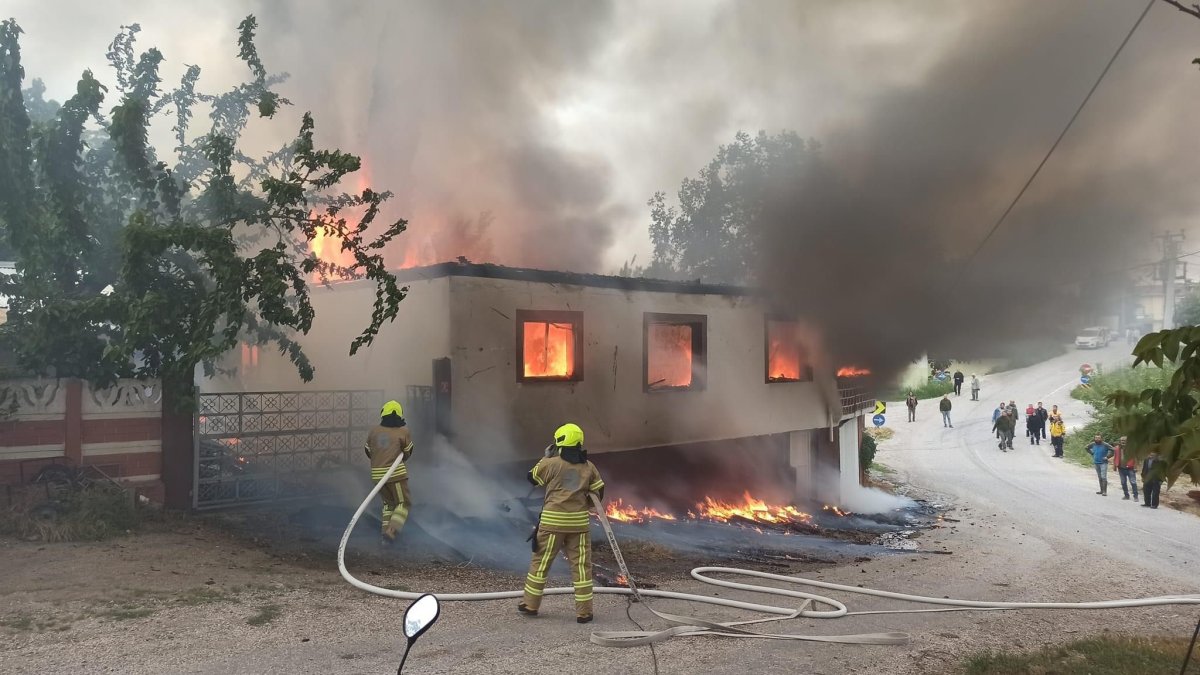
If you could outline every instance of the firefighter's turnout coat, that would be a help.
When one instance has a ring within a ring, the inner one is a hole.
[[[414,446],[409,429],[401,419],[398,426],[380,425],[371,430],[364,449],[371,462],[371,476],[373,483],[381,480],[394,461],[402,455],[405,461],[411,456]],[[379,493],[383,501],[382,519],[382,535],[393,540],[406,521],[412,503],[407,480],[407,468],[403,460]]]
[[[543,459],[529,471],[529,481],[545,488],[545,498],[536,536],[536,547],[533,553],[524,591],[524,605],[531,610],[538,610],[544,592],[549,568],[560,550],[564,552],[571,567],[577,614],[580,618],[592,616],[593,592],[589,510],[589,493],[603,494],[604,483],[597,468],[575,448],[564,448],[563,453],[568,457],[554,456]]]

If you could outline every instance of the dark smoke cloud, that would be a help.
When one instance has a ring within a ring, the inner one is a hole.
[[[970,255],[1047,150],[1141,9],[1134,3],[978,3],[952,45],[920,81],[879,91],[864,116],[834,128],[824,137],[826,170],[777,186],[768,210],[761,264],[762,280],[787,306],[814,320],[826,334],[831,356],[839,363],[861,363],[890,374],[927,349],[958,358],[995,355],[1001,345],[1019,337],[1054,336],[1071,325],[1094,291],[1115,282],[1121,269],[1143,258],[1148,233],[1200,209],[1200,193],[1187,185],[1200,145],[1195,134],[1179,135],[1200,105],[1200,82],[1186,67],[1188,51],[1161,39],[1176,17],[1162,10],[1149,18],[1049,164],[999,232],[973,260]]]
[[[959,0],[733,1],[409,2],[244,0],[212,9],[132,0],[65,10],[29,0],[16,0],[11,12],[26,27],[27,69],[50,78],[51,94],[63,99],[83,64],[103,70],[100,56],[119,23],[143,22],[142,46],[163,47],[171,68],[199,62],[208,78],[231,83],[241,72],[232,49],[233,26],[245,12],[260,16],[260,47],[269,66],[293,73],[284,95],[316,114],[323,141],[367,156],[372,185],[397,191],[392,215],[412,221],[406,245],[444,259],[459,255],[509,264],[591,271],[608,271],[635,252],[647,257],[645,198],[696,173],[737,130],[792,130],[821,142],[829,173],[822,187],[799,183],[773,201],[762,275],[772,289],[825,330],[835,359],[889,370],[929,349],[961,357],[993,351],[994,343],[1070,324],[1086,299],[1075,292],[1114,284],[1113,270],[1154,257],[1141,239],[1158,229],[1191,227],[1200,208],[1194,177],[1200,142],[1193,123],[1200,104],[1200,79],[1190,61],[1200,53],[1200,22],[1161,3],[1155,7],[1075,127],[1005,226],[969,266],[964,261],[1042,157],[1142,7],[1126,0],[963,2]]]
[[[319,119],[338,128],[338,140],[365,155],[374,184],[398,192],[394,211],[410,220],[409,243],[445,261],[459,255],[517,265],[595,271],[613,239],[611,221],[620,208],[611,206],[609,165],[563,147],[546,112],[573,73],[584,71],[611,30],[611,4],[596,1],[493,3],[463,1],[404,3],[349,2],[339,3],[262,0],[263,47],[295,73],[293,99],[317,109]],[[489,226],[466,234],[454,225],[465,220],[481,221]]]

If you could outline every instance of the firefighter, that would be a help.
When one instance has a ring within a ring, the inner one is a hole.
[[[388,544],[394,541],[399,531],[406,522],[412,502],[408,486],[407,471],[405,464],[412,454],[414,447],[410,431],[403,416],[403,408],[399,402],[391,400],[382,407],[380,424],[370,432],[364,449],[371,462],[371,477],[374,482],[381,480],[398,456],[402,455],[402,461],[379,493],[383,501],[382,516],[381,515],[383,543]]]
[[[583,432],[577,424],[567,423],[556,430],[553,445],[547,449],[547,455],[528,472],[528,481],[545,489],[544,504],[535,533],[533,553],[522,600],[517,611],[526,616],[536,616],[541,602],[550,566],[560,550],[564,551],[571,568],[578,623],[587,623],[593,620],[593,591],[589,509],[589,494],[594,493],[602,500],[604,483],[596,467],[587,459]]]

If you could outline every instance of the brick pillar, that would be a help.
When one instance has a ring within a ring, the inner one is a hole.
[[[185,405],[173,391],[179,391],[164,384],[161,419],[162,461],[161,478],[164,485],[164,505],[169,509],[190,510],[193,506],[195,446],[193,437],[194,405]]]
[[[64,453],[68,463],[78,466],[82,466],[82,381],[77,379],[70,379],[65,381],[65,402],[64,425],[65,432],[64,447]]]

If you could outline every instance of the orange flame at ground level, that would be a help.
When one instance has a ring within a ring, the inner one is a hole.
[[[605,510],[606,516],[611,520],[615,520],[619,522],[645,522],[655,519],[673,521],[677,519],[675,515],[660,512],[654,509],[646,507],[639,509],[625,504],[622,499],[618,498],[614,501],[609,502]]]

